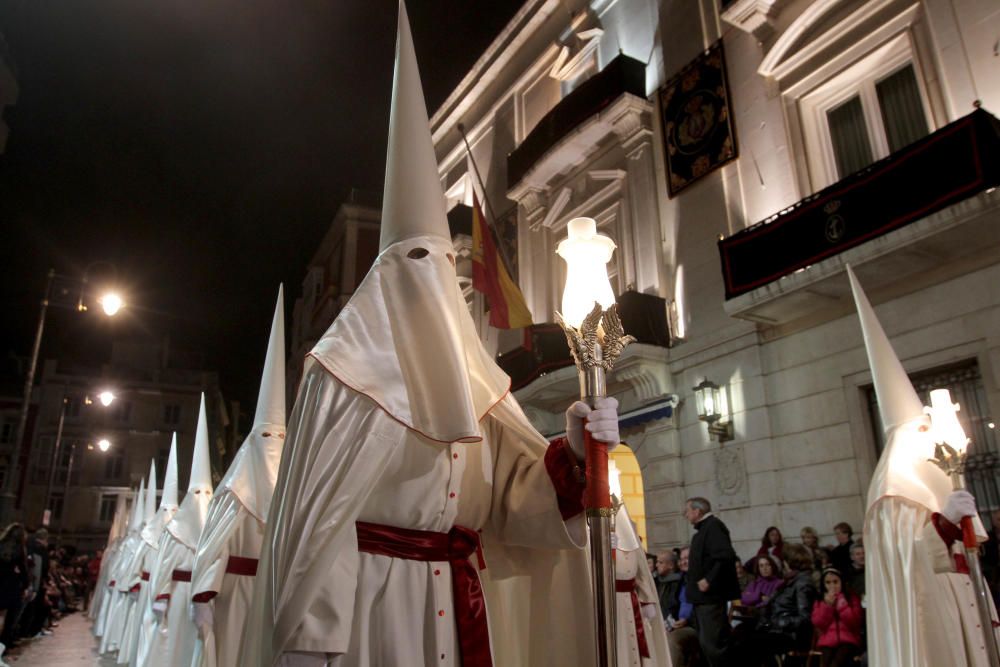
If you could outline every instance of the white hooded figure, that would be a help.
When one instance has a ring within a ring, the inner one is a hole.
[[[192,618],[199,631],[199,645],[195,652],[192,667],[223,667],[237,664],[241,638],[252,598],[256,572],[264,536],[265,524],[278,471],[285,434],[285,366],[283,289],[279,288],[252,429],[216,490],[199,544],[192,574]]]
[[[145,654],[152,642],[152,626],[155,619],[150,612],[151,598],[150,592],[152,572],[155,568],[159,553],[160,540],[167,524],[171,521],[178,508],[177,436],[173,433],[169,452],[162,496],[156,514],[142,532],[144,542],[140,558],[136,564],[136,570],[140,588],[137,604],[136,620],[130,653],[126,657],[122,654],[126,645],[119,651],[118,662],[136,665],[145,659]]]
[[[209,438],[204,393],[201,398],[188,490],[182,502],[160,537],[157,559],[150,580],[150,606],[145,612],[150,615],[150,632],[152,639],[146,647],[140,667],[182,667],[190,664],[195,647],[196,631],[189,614],[191,571],[198,542],[206,519],[208,507],[212,496],[212,485],[209,452]]]
[[[292,413],[268,520],[251,611],[237,664],[267,667],[276,664],[359,666],[584,665],[593,663],[593,608],[585,547],[586,533],[580,502],[583,487],[573,468],[582,449],[582,418],[569,419],[569,438],[549,445],[530,424],[509,391],[510,381],[480,343],[456,278],[453,250],[405,8],[401,3],[379,257],[347,305],[309,355]],[[599,441],[618,443],[616,403],[590,413],[588,428]],[[574,415],[586,412],[584,404],[573,404]]]
[[[848,266],[848,272],[864,336],[887,444],[873,475],[869,489],[864,528],[866,567],[866,596],[869,664],[875,667],[936,667],[956,665],[988,665],[974,596],[968,574],[960,572],[956,558],[961,542],[949,545],[944,536],[966,516],[973,516],[976,533],[983,540],[987,539],[971,495],[964,491],[954,491],[947,475],[933,463],[934,441],[924,409],[856,277]]]
[[[614,561],[616,580],[617,663],[619,667],[670,667],[672,663],[667,644],[667,638],[656,586],[646,560],[646,555],[624,503],[620,503],[615,515],[613,541],[615,550]],[[610,475],[615,475],[616,471],[612,468]]]
[[[141,541],[141,530],[143,525],[145,497],[145,480],[143,478],[132,506],[127,533],[117,556],[114,567],[110,575],[112,583],[111,588],[111,599],[106,624],[99,648],[101,653],[116,652],[123,636],[128,614],[134,606],[134,599],[130,599],[129,587],[126,582],[132,561]]]
[[[115,583],[111,579],[111,573],[114,568],[127,531],[128,515],[126,494],[122,493],[117,495],[114,515],[106,547],[103,554],[98,578],[90,605],[89,614],[93,621],[92,631],[95,637],[103,637],[105,630],[105,626],[112,597],[111,592]]]
[[[119,584],[129,593],[124,612],[125,621],[118,651],[117,664],[127,664],[133,662],[138,638],[138,631],[142,618],[142,607],[140,603],[143,597],[142,589],[147,588],[142,579],[142,568],[148,552],[151,548],[155,548],[155,542],[151,544],[149,533],[156,519],[157,512],[156,499],[157,493],[155,459],[150,464],[150,470],[147,482],[143,509],[143,525],[140,531],[140,538],[128,564],[125,568],[123,579]]]

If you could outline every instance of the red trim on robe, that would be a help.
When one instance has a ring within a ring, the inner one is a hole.
[[[205,591],[196,594],[192,596],[192,601],[195,603],[207,603],[219,594],[215,591]]]
[[[962,574],[970,574],[968,564],[964,554],[950,552],[954,543],[962,539],[962,528],[952,523],[940,513],[932,513],[931,520],[933,525],[938,534],[944,542],[954,561],[957,573]]]
[[[546,451],[544,458],[545,467],[551,480],[557,496],[559,510],[564,521],[569,519],[584,511],[583,498],[586,484],[579,480],[573,467],[579,467],[573,454],[568,445],[568,441],[563,437],[552,441]]]
[[[478,532],[457,525],[445,533],[402,528],[358,521],[356,525],[358,549],[362,552],[402,559],[449,563],[452,573],[452,590],[455,619],[462,667],[493,667],[484,595],[476,566],[469,559],[475,552],[481,570],[485,567]],[[439,610],[438,615],[443,616],[445,611]]]
[[[616,580],[616,593],[629,593],[630,596],[636,630],[636,637],[640,654],[643,658],[651,658],[646,640],[640,602],[636,590],[636,580],[634,578],[625,580]]]
[[[174,569],[172,573],[172,581],[187,582],[191,581],[192,574],[190,570]]]

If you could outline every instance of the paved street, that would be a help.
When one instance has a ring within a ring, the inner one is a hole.
[[[90,632],[90,624],[85,614],[75,613],[63,618],[52,636],[33,640],[24,644],[9,655],[2,656],[9,664],[21,667],[112,667],[115,663],[113,658],[100,658],[97,653],[95,640]]]

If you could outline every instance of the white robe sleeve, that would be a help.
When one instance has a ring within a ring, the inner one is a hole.
[[[316,363],[307,368],[288,425],[286,441],[270,510],[254,595],[241,652],[240,664],[272,665],[282,653],[292,651],[328,653],[345,653],[351,636],[358,557],[354,524],[365,501],[393,451],[403,438],[404,427],[388,417],[375,403],[341,384]]]
[[[207,601],[220,591],[230,553],[231,538],[245,512],[244,507],[232,493],[225,491],[212,498],[204,529],[200,537],[192,572],[191,592],[193,601]]]

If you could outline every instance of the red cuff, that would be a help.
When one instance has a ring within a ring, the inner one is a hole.
[[[159,601],[163,600],[169,602],[170,598],[170,594],[163,594],[156,596],[155,601]]]
[[[130,588],[129,591],[131,593],[139,592],[140,588],[140,584],[137,583]]]
[[[578,477],[576,471],[580,468],[564,437],[552,441],[547,449],[544,459],[546,470],[551,480],[557,496],[558,506],[563,520],[569,519],[581,513],[584,509],[583,500],[585,485]]]
[[[934,526],[938,534],[949,549],[955,541],[962,539],[962,531],[960,527],[952,523],[939,513],[933,513],[931,519]]]
[[[192,601],[195,603],[207,603],[219,594],[215,591],[205,591],[196,594],[192,596]]]

